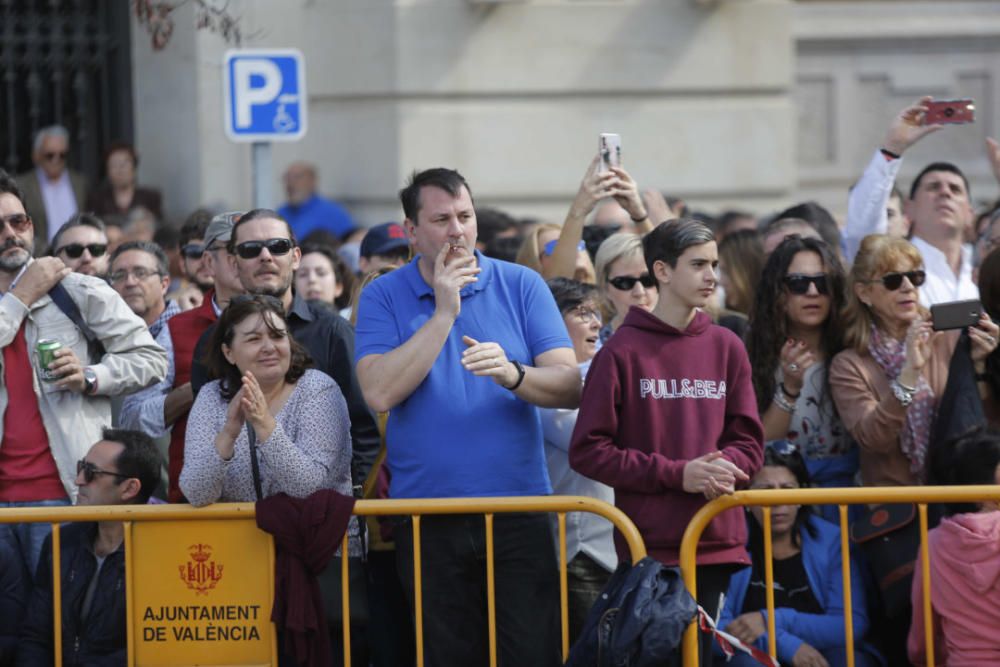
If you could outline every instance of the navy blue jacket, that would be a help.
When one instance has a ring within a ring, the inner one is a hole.
[[[62,640],[64,666],[109,667],[126,665],[126,621],[125,564],[123,546],[107,556],[101,569],[88,618],[82,619],[82,607],[88,586],[96,570],[97,560],[92,548],[97,532],[97,523],[78,523],[64,525],[61,530]],[[48,537],[43,547],[35,579],[35,587],[30,597],[16,664],[20,667],[49,667],[54,664],[53,651],[53,611],[51,537]]]
[[[0,540],[0,666],[13,664],[20,628],[24,614],[29,588],[30,577],[25,568],[22,557],[14,544],[5,540]]]
[[[697,605],[685,587],[676,568],[669,568],[648,556],[633,565],[621,563],[587,616],[585,623],[565,665],[569,667],[662,667],[681,664],[679,648],[683,632],[696,613]]]
[[[801,644],[805,642],[824,654],[844,647],[844,631],[843,584],[841,574],[840,528],[812,515],[808,520],[814,534],[807,530],[802,531],[802,559],[812,592],[824,610],[823,614],[802,613],[790,608],[776,608],[775,615],[777,657],[782,664],[789,663]],[[732,576],[718,627],[724,630],[742,611],[752,569],[748,566]],[[853,631],[857,641],[864,637],[869,623],[866,608],[865,591],[856,559],[852,559],[851,576]],[[756,642],[756,647],[767,652],[768,640],[766,631]],[[767,621],[767,609],[761,611]]]

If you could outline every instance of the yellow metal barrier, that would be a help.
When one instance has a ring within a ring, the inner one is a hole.
[[[557,514],[560,550],[559,567],[563,657],[569,654],[566,537],[566,514],[570,512],[587,512],[599,515],[612,522],[626,540],[634,563],[647,554],[639,531],[625,514],[611,505],[588,497],[570,496],[546,496],[541,497],[435,499],[413,500],[360,500],[355,505],[354,514],[360,516],[413,516],[415,615],[417,665],[423,666],[423,614],[420,547],[421,541],[420,518],[425,515],[460,514],[483,514],[486,520],[490,664],[496,666],[496,618],[493,569],[493,519],[495,514],[540,512]],[[135,619],[137,584],[150,585],[147,577],[137,577],[134,555],[146,536],[136,539],[135,526],[153,522],[172,524],[194,521],[231,521],[254,522],[254,506],[251,502],[195,508],[185,505],[133,505],[97,507],[13,508],[0,510],[0,523],[45,522],[53,524],[53,543],[54,649],[56,666],[62,665],[61,637],[60,522],[121,521],[125,523],[126,602],[127,609],[128,667],[137,664]],[[342,558],[342,602],[345,664],[351,664],[348,559]],[[273,542],[268,535],[267,578],[267,595],[260,605],[269,619],[273,593],[274,559]],[[272,626],[269,650],[271,665],[277,665],[277,645]],[[167,655],[154,664],[181,664],[170,662]],[[342,553],[347,553],[347,538],[345,534]]]
[[[845,622],[845,646],[849,667],[854,667],[854,644],[848,535],[847,506],[856,504],[917,503],[919,513],[922,563],[924,625],[927,667],[934,667],[934,642],[931,609],[931,586],[927,537],[927,505],[935,503],[1000,501],[1000,486],[929,487],[878,487],[819,489],[774,489],[739,492],[719,498],[706,504],[692,518],[683,536],[680,554],[680,566],[685,583],[692,596],[696,596],[696,556],[698,541],[711,520],[723,511],[736,507],[763,506],[765,575],[768,616],[767,625],[769,655],[776,657],[770,515],[770,507],[786,505],[838,505],[840,518]],[[696,667],[698,663],[698,624],[692,623],[685,632],[683,646],[685,667]]]

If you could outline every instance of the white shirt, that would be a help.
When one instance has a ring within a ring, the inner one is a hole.
[[[844,255],[848,263],[853,262],[863,238],[870,234],[885,234],[888,228],[887,205],[902,159],[888,160],[878,149],[849,196],[847,221],[842,239]],[[939,303],[962,300],[979,299],[979,291],[972,279],[972,248],[966,245],[962,247],[961,266],[957,277],[949,265],[943,252],[915,235],[910,240],[922,256],[927,277],[926,282],[919,289],[920,302],[926,307]]]
[[[36,168],[36,176],[39,182],[41,194],[48,222],[48,241],[52,241],[56,233],[63,224],[78,211],[78,206],[69,176],[68,170],[64,170],[59,179],[52,183],[41,168]]]
[[[962,245],[961,261],[959,275],[955,274],[942,251],[918,237],[912,237],[911,242],[922,255],[927,276],[926,281],[919,289],[920,302],[926,307],[939,303],[954,301],[979,299],[979,289],[972,279],[972,248],[968,245]]]
[[[887,207],[902,159],[887,160],[881,152],[877,150],[859,180],[849,193],[847,219],[842,237],[842,248],[846,262],[851,264],[858,251],[862,239],[869,234],[885,234],[888,228]]]

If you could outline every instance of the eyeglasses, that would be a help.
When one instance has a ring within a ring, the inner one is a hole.
[[[789,274],[784,277],[783,282],[790,293],[798,295],[803,295],[808,293],[810,285],[815,285],[817,292],[822,295],[829,295],[829,286],[827,273],[813,275],[799,274]]]
[[[43,158],[47,161],[54,161],[56,160],[63,161],[68,157],[68,152],[64,151],[59,152],[49,152],[43,154]]]
[[[292,241],[287,238],[273,238],[262,241],[248,241],[241,243],[236,246],[236,250],[239,257],[243,259],[252,259],[256,258],[261,254],[262,250],[266,248],[271,255],[277,256],[281,256],[290,252],[294,246]]]
[[[602,317],[599,311],[583,305],[581,305],[569,311],[579,321],[584,324],[588,323],[592,320],[596,320],[598,324],[602,324]]]
[[[86,483],[92,483],[97,475],[108,475],[122,479],[127,479],[131,476],[115,472],[103,470],[96,467],[96,465],[84,459],[77,461],[77,475],[82,473]]]
[[[548,256],[552,255],[558,242],[558,239],[554,239],[545,244],[542,254]],[[586,250],[586,244],[582,240],[578,243],[577,248],[578,252]]]
[[[138,281],[142,281],[154,275],[159,276],[163,275],[160,271],[148,269],[143,267],[139,267],[129,270],[121,270],[111,273],[109,277],[111,283],[116,284],[125,282],[130,275]]]
[[[10,226],[13,231],[18,232],[26,231],[32,221],[29,215],[22,213],[16,213],[4,217],[0,217],[0,223],[4,223]]]
[[[614,278],[609,278],[608,283],[615,288],[621,291],[628,291],[632,290],[637,282],[641,283],[644,288],[653,288],[656,284],[656,279],[647,272],[638,277],[630,276],[618,276]]]
[[[881,282],[884,287],[890,291],[898,290],[902,285],[904,278],[908,279],[911,284],[915,287],[923,285],[926,279],[926,272],[922,270],[917,270],[906,272],[896,272],[888,273],[877,279],[866,281],[868,283],[872,283]]]
[[[56,255],[64,252],[70,259],[76,259],[80,258],[86,249],[92,257],[99,257],[104,255],[107,249],[107,244],[82,244],[74,243],[68,244],[60,248],[56,251]]]
[[[188,259],[198,260],[202,258],[207,249],[204,245],[191,243],[184,245],[181,249],[182,256]]]

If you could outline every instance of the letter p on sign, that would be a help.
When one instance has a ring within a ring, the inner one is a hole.
[[[231,140],[239,142],[291,141],[300,139],[306,132],[307,100],[305,81],[304,62],[301,52],[293,49],[248,49],[227,51],[224,64],[225,132]]]

